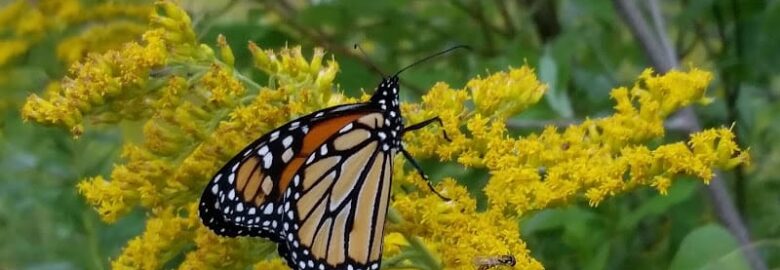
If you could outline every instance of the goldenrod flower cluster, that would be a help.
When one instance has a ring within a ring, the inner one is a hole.
[[[146,30],[146,19],[152,5],[129,2],[125,4],[120,1],[109,1],[92,5],[87,5],[78,0],[44,0],[38,1],[14,0],[0,8],[0,33],[3,37],[0,41],[0,68],[23,54],[48,37],[59,41],[56,49],[58,58],[62,61],[69,64],[81,59],[88,53],[102,52],[134,39]]]
[[[409,150],[417,156],[432,156],[444,161],[454,161],[466,167],[477,167],[489,170],[490,178],[483,191],[488,199],[487,210],[480,212],[475,211],[475,203],[466,190],[449,178],[438,187],[447,195],[458,199],[445,203],[425,190],[423,181],[414,174],[405,173],[398,167],[396,181],[418,186],[419,193],[396,197],[392,205],[407,222],[393,227],[397,232],[408,233],[434,243],[446,269],[471,269],[467,264],[477,256],[511,254],[517,256],[519,269],[538,269],[543,268],[529,254],[518,234],[516,219],[532,211],[576,202],[582,198],[594,207],[607,198],[643,186],[652,186],[664,195],[677,175],[692,175],[707,183],[712,177],[714,168],[728,169],[749,161],[749,156],[735,144],[733,132],[726,128],[711,129],[692,134],[689,141],[662,145],[652,149],[642,143],[664,135],[663,120],[674,111],[695,102],[708,103],[705,91],[711,79],[711,73],[696,69],[686,72],[672,71],[664,75],[654,75],[651,70],[644,71],[634,86],[617,88],[612,91],[612,99],[616,102],[614,115],[593,119],[561,129],[550,126],[540,132],[521,137],[509,136],[505,124],[508,113],[521,110],[538,101],[544,88],[526,66],[506,73],[501,72],[484,79],[474,79],[463,89],[453,89],[445,84],[438,84],[425,95],[421,104],[406,104],[404,113],[411,123],[438,113],[444,121],[444,129],[453,141],[447,143],[438,131],[411,133],[405,138]],[[463,104],[474,103],[474,110]]]
[[[77,189],[108,223],[113,222],[140,206],[148,215],[145,232],[130,241],[111,266],[116,269],[168,269],[173,258],[182,258],[179,269],[286,269],[271,242],[257,238],[221,239],[199,223],[196,205],[201,191],[214,172],[246,144],[283,123],[320,108],[358,101],[333,91],[338,63],[324,60],[324,52],[319,49],[307,60],[299,47],[265,51],[252,42],[249,46],[256,68],[270,75],[268,84],[256,83],[235,69],[233,51],[222,36],[214,49],[197,42],[188,15],[171,2],[160,1],[152,12],[151,23],[142,40],[89,57],[72,65],[69,75],[47,89],[43,96],[31,95],[23,109],[25,119],[70,130],[76,136],[95,125],[115,125],[126,119],[142,123],[142,141],[127,140],[123,147],[122,158],[108,177],[98,176],[82,180]],[[409,124],[438,115],[444,122],[443,127],[431,127],[406,135],[405,144],[417,157],[432,157],[490,171],[490,179],[483,191],[488,197],[487,209],[479,212],[468,190],[454,179],[444,179],[436,188],[453,200],[445,202],[428,191],[419,175],[405,167],[401,158],[396,159],[392,208],[384,250],[385,266],[436,269],[474,269],[473,259],[480,256],[514,255],[519,269],[543,269],[531,256],[519,233],[517,218],[535,210],[586,200],[593,206],[611,196],[647,185],[665,193],[677,175],[691,175],[708,182],[714,168],[729,168],[748,161],[748,156],[734,142],[734,134],[726,128],[707,130],[692,135],[690,140],[651,148],[643,143],[664,136],[663,119],[688,103],[706,101],[705,90],[712,76],[707,72],[695,69],[658,75],[649,70],[641,74],[635,86],[612,90],[616,113],[608,117],[592,119],[561,129],[551,127],[523,137],[510,136],[504,123],[510,117],[537,103],[547,89],[526,66],[471,80],[464,89],[454,89],[442,82],[433,86],[420,103],[403,103],[402,110]],[[453,139],[449,143],[442,138],[442,129]]]

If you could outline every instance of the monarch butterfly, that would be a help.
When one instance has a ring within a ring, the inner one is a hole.
[[[516,260],[514,256],[510,255],[500,255],[502,256],[486,257],[478,257],[474,259],[474,264],[478,270],[485,270],[502,265],[507,266],[513,266],[516,264]]]
[[[398,152],[402,153],[427,181],[427,177],[400,142],[404,134],[442,120],[436,117],[406,127],[399,108],[399,74],[411,66],[455,49],[468,47],[456,46],[418,61],[383,79],[368,102],[336,106],[317,111],[289,122],[262,136],[247,146],[221,168],[207,185],[200,199],[199,212],[201,220],[209,229],[222,236],[258,236],[267,238],[277,243],[279,253],[292,269],[379,269],[381,257],[384,225],[388,206],[392,178],[393,158]]]

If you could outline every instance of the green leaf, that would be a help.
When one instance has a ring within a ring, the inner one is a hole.
[[[609,260],[610,254],[610,242],[605,242],[601,244],[596,253],[595,256],[589,258],[584,268],[584,269],[589,270],[594,270],[607,269],[607,264]]]
[[[558,86],[558,66],[551,53],[551,50],[547,47],[539,62],[539,74],[540,80],[548,85],[548,90],[545,94],[545,99],[552,109],[557,112],[560,117],[569,118],[573,117],[573,112],[570,100],[567,94],[563,88]]]
[[[719,225],[713,224],[708,224],[689,233],[683,240],[678,249],[677,253],[671,263],[670,270],[707,269],[713,269],[749,270],[750,268],[743,256],[736,240],[728,231]]]
[[[642,203],[638,208],[625,217],[620,220],[619,224],[620,228],[627,229],[634,229],[640,221],[650,216],[660,215],[669,211],[674,206],[692,197],[695,193],[699,185],[692,180],[689,181],[675,181],[675,183],[670,189],[668,194],[664,196],[659,194]]]

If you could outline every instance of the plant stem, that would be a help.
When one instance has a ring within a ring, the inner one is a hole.
[[[748,231],[731,198],[723,181],[721,172],[716,172],[707,189],[710,200],[719,219],[736,238],[742,247],[742,251],[753,270],[763,270],[768,269],[766,263],[751,244]],[[673,52],[672,48],[664,48],[664,42],[656,42],[658,37],[653,36],[653,32],[636,5],[636,1],[628,0],[613,0],[613,4],[639,43],[648,58],[658,72],[664,73],[679,66],[674,52],[669,57],[666,52]],[[701,126],[693,110],[689,107],[682,110],[677,114],[690,126],[692,131],[701,131]],[[665,29],[657,29],[657,35],[667,36]],[[655,16],[655,20],[662,20],[661,16]],[[663,25],[663,23],[656,23],[656,25]]]

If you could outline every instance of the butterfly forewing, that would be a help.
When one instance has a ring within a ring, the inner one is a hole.
[[[330,129],[340,128],[363,114],[365,104],[350,104],[326,109],[299,118],[266,134],[245,148],[222,167],[209,182],[201,197],[199,211],[201,219],[206,226],[219,235],[232,237],[245,235],[266,237],[276,240],[284,232],[280,229],[283,200],[283,193],[289,185],[293,175],[303,164],[306,158],[328,137],[323,135]]]
[[[383,235],[392,178],[393,158],[398,150],[402,150],[400,142],[403,126],[398,99],[398,78],[394,76],[382,81],[369,102],[332,107],[301,117],[263,136],[248,146],[226,164],[210,181],[203,193],[199,210],[203,223],[218,234],[226,236],[264,236],[278,243],[279,253],[293,269],[378,269],[381,260]]]

